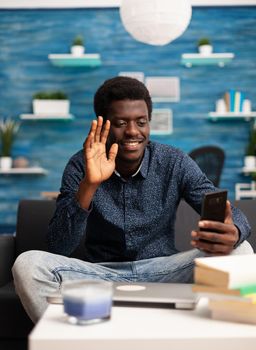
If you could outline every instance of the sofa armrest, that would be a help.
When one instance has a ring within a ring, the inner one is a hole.
[[[0,235],[0,286],[2,286],[12,280],[12,276],[11,269],[13,265],[15,258],[15,236],[10,234]]]

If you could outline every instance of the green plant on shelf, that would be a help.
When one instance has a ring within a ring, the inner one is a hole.
[[[78,35],[73,39],[72,46],[84,46],[84,39],[82,35]]]
[[[61,91],[41,91],[39,92],[38,92],[33,95],[33,99],[54,100],[66,100],[68,99],[67,94]]]
[[[205,45],[211,45],[211,43],[210,39],[209,39],[205,37],[201,38],[200,38],[197,43],[198,48],[199,47]]]
[[[20,123],[16,121],[9,117],[10,118],[2,119],[0,121],[0,130],[1,150],[1,157],[11,157],[12,152],[12,148],[16,135],[18,132],[20,125]]]

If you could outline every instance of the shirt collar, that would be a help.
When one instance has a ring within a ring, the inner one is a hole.
[[[142,176],[142,177],[146,178],[147,176],[149,164],[149,155],[150,151],[148,145],[145,149],[144,155],[141,163],[138,169],[131,177],[135,177],[139,172]],[[121,177],[121,176],[115,169],[114,172],[117,176]]]

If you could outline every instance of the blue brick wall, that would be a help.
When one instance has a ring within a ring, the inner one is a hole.
[[[40,198],[40,191],[55,191],[59,189],[62,171],[69,157],[81,147],[93,116],[92,101],[95,90],[106,79],[116,75],[121,71],[143,71],[146,76],[155,75],[179,76],[181,83],[181,99],[179,103],[172,103],[155,104],[159,108],[170,107],[173,111],[174,133],[168,136],[152,136],[155,140],[174,145],[188,152],[194,148],[204,144],[217,144],[226,150],[226,161],[221,186],[230,190],[230,199],[234,199],[234,187],[236,182],[249,182],[250,178],[245,178],[240,172],[243,162],[244,151],[247,140],[250,123],[239,121],[211,123],[207,119],[207,113],[214,110],[216,99],[220,98],[225,91],[231,88],[243,90],[251,101],[254,111],[256,107],[255,77],[256,73],[256,7],[213,8],[194,8],[191,23],[184,35],[168,45],[161,47],[155,47],[136,42],[125,31],[121,23],[117,9],[44,10],[24,10],[0,11],[0,116],[17,116],[22,113],[30,113],[32,96],[35,92],[45,89],[63,89],[68,95],[71,102],[71,111],[77,118],[72,122],[61,123],[53,122],[23,122],[14,147],[14,156],[26,156],[32,165],[39,165],[49,170],[48,176],[0,176],[0,225],[15,225],[17,205],[20,198]],[[46,57],[50,53],[67,53],[73,38],[78,34],[84,34],[87,53],[101,53],[103,65],[96,69],[74,68],[60,68],[52,66]],[[235,60],[224,68],[216,66],[202,66],[189,69],[180,65],[181,53],[196,52],[196,41],[205,35],[212,40],[215,52],[235,52]]]

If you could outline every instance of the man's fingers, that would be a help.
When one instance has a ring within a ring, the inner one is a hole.
[[[109,155],[108,157],[110,161],[115,161],[116,156],[118,151],[118,145],[119,144],[116,143],[112,144],[112,145],[109,151]]]
[[[231,207],[231,203],[228,201],[226,201],[225,219],[224,223],[225,222],[227,224],[233,224],[232,213]]]
[[[100,142],[101,136],[102,127],[103,123],[103,118],[100,116],[99,116],[97,121],[97,125],[95,135],[95,142]]]
[[[101,138],[100,141],[104,144],[106,144],[107,138],[109,133],[110,127],[110,122],[108,119],[105,123],[104,128],[101,134]]]

